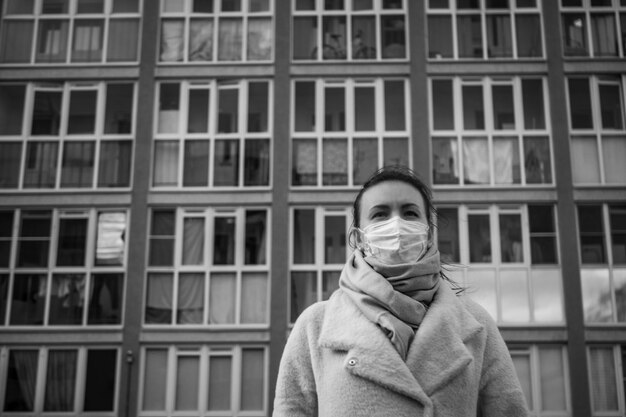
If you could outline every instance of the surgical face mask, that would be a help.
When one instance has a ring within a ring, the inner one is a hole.
[[[429,227],[421,222],[409,221],[403,219],[397,216],[387,220],[371,224],[362,229],[359,229],[361,236],[361,248],[366,256],[372,256],[384,263],[391,265],[406,263],[414,263],[421,259],[426,253],[428,245],[428,233]]]

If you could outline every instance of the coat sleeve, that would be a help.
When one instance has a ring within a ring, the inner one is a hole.
[[[297,320],[287,341],[280,363],[276,387],[274,402],[273,417],[287,416],[291,417],[308,416],[318,416],[316,383],[313,369],[315,361],[314,357],[317,353],[317,340],[314,329],[315,325],[313,313],[315,306],[304,311]]]
[[[489,317],[485,318],[483,322],[487,331],[487,336],[484,354],[479,396],[478,415],[484,417],[495,417],[499,416],[516,417],[525,417],[529,415],[525,396],[522,389],[509,352],[494,321]]]

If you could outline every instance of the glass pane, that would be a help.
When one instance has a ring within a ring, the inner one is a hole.
[[[593,128],[591,101],[589,85],[589,80],[585,78],[570,78],[568,82],[569,88],[570,113],[571,125],[573,129],[589,129]]]
[[[474,214],[472,215],[468,215],[468,234],[473,237],[469,242],[470,258],[470,262],[492,262],[490,226],[489,214]]]
[[[74,21],[74,29],[72,55],[72,62],[100,62],[102,59],[103,45],[104,19],[90,20],[81,20]]]
[[[534,318],[535,322],[547,323],[554,322],[562,322],[565,320],[563,310],[564,310],[562,290],[562,280],[559,270],[549,270],[531,269],[531,276],[533,292]]]
[[[268,323],[268,281],[266,273],[245,273],[242,278],[241,297],[241,324],[259,324]]]
[[[453,208],[437,208],[437,229],[438,247],[442,257],[442,260],[447,263],[456,263],[460,262],[459,233],[459,226],[457,209]]]
[[[365,17],[352,17],[352,32],[353,34],[351,43],[352,49],[352,59],[374,59],[377,57],[376,42],[376,22],[374,18],[369,16]]]
[[[191,19],[189,29],[189,45],[188,49],[189,61],[213,61],[214,37],[214,28],[213,19]]]
[[[4,411],[15,411],[20,412],[29,411],[34,412],[35,394],[38,370],[38,364],[39,352],[36,350],[19,350],[11,349],[9,352],[8,367],[6,375],[6,388],[4,400]]]
[[[35,94],[31,130],[31,135],[59,135],[62,93],[57,91],[36,91]]]
[[[235,226],[236,222],[234,217],[216,217],[214,221],[213,264],[218,265],[231,265],[235,263]]]
[[[162,186],[177,186],[178,182],[179,149],[179,145],[178,141],[155,141],[154,161],[153,184],[155,187]]]
[[[347,143],[347,139],[323,139],[323,185],[347,185],[348,168],[347,163],[348,156]]]
[[[441,59],[442,58],[453,58],[452,29],[452,21],[450,16],[428,15],[428,56],[431,58]]]
[[[24,85],[0,85],[0,106],[3,116],[0,120],[0,135],[20,135],[22,132],[22,124],[23,120],[26,86]]]
[[[467,286],[471,290],[467,292],[467,296],[487,310],[494,320],[497,319],[497,303],[495,273],[493,270],[482,270],[468,269],[467,274]]]
[[[533,265],[542,264],[556,264],[558,260],[556,244],[556,233],[554,227],[554,219],[552,206],[528,206],[528,214],[530,226],[530,240],[531,262]]]
[[[85,260],[87,237],[87,219],[83,218],[63,218],[59,220],[59,233],[57,249],[57,266],[81,266],[85,264]]]
[[[161,83],[159,91],[159,104],[158,127],[157,129],[158,133],[176,133],[179,131],[180,95],[180,83]]]
[[[95,142],[68,142],[64,143],[61,172],[61,188],[80,188],[91,187],[93,183]]]
[[[70,412],[74,410],[74,406],[77,366],[77,350],[49,350],[47,358],[46,385],[44,404],[44,411],[49,412],[61,412],[66,411]]]
[[[270,141],[267,139],[253,139],[245,141],[244,168],[244,186],[264,186],[269,185],[270,165]]]
[[[295,82],[295,131],[313,131],[315,128],[315,82]]]
[[[299,209],[294,210],[293,235],[293,264],[311,264],[315,263],[315,211],[307,209]]]
[[[600,172],[597,139],[594,137],[572,137],[571,141],[572,147],[572,171],[574,183],[600,183]]]
[[[208,186],[209,166],[209,140],[186,140],[185,145],[183,167],[183,186]]]
[[[378,139],[374,138],[370,139],[365,138],[361,139],[353,139],[353,181],[355,185],[362,185],[378,167]]]
[[[264,379],[265,370],[264,359],[264,349],[242,349],[241,403],[240,410],[264,410],[264,404],[265,388]]]
[[[429,0],[428,5],[429,9],[447,9],[449,6],[449,0]]]
[[[250,132],[268,132],[268,119],[269,97],[269,84],[266,82],[250,82],[248,85],[248,108],[247,131]]]
[[[610,137],[612,136],[604,136],[602,139],[602,147],[604,168],[605,180],[606,183],[626,183],[626,164],[623,163],[626,161],[626,136]]]
[[[406,130],[405,109],[405,85],[404,81],[385,81],[385,131],[396,130]]]
[[[147,287],[146,291],[147,295],[145,315],[145,324],[172,324],[173,288],[173,277],[171,273],[148,273]]]
[[[195,13],[213,13],[214,9],[214,4],[213,0],[192,0],[192,11]]]
[[[271,18],[255,19],[250,18],[248,21],[247,46],[247,59],[251,61],[266,61],[272,59],[272,44],[273,40],[272,31],[272,22]]]
[[[217,410],[230,410],[231,408],[232,366],[232,358],[229,356],[209,356],[209,371],[208,394],[208,410],[212,411]]]
[[[502,214],[499,216],[500,230],[501,262],[506,263],[516,262],[518,263],[524,261],[522,242],[521,216],[517,214]]]
[[[87,363],[85,387],[84,407],[84,411],[113,411],[115,408],[115,404],[117,365],[117,351],[112,349],[88,349],[87,354]]]
[[[127,13],[138,12],[139,5],[138,7],[139,0],[113,0],[113,4],[112,13]]]
[[[383,165],[386,166],[394,165],[409,166],[409,153],[408,138],[383,138]]]
[[[323,46],[321,52],[323,60],[346,60],[346,17],[325,16],[323,19],[323,33],[322,31]]]
[[[318,49],[317,45],[318,41],[318,29],[317,18],[313,17],[294,17],[293,22],[293,59],[298,60],[319,59],[318,54]]]
[[[266,256],[267,248],[267,238],[266,234],[267,226],[267,212],[264,210],[246,210],[245,237],[245,250],[244,263],[247,265],[254,264],[261,265],[267,262]]]
[[[185,0],[163,0],[162,5],[162,11],[166,13],[169,12],[183,12],[184,10],[185,4]]]
[[[484,156],[489,155],[489,146],[486,138],[482,138],[463,138],[462,146],[463,158],[463,162],[464,184],[490,184],[490,173],[489,160]]]
[[[165,410],[166,390],[168,379],[167,371],[168,369],[167,363],[168,351],[164,349],[149,349],[145,350],[144,383],[142,410],[151,411]]]
[[[33,10],[34,0],[5,0],[6,8],[5,15],[20,14],[32,14]]]
[[[614,282],[615,292],[617,320],[618,322],[622,323],[626,322],[626,269],[614,269],[613,274],[613,278]]]
[[[482,130],[485,128],[483,98],[483,87],[479,85],[462,85],[463,107],[463,111],[464,129],[469,130]]]
[[[337,271],[323,271],[322,280],[322,300],[328,300],[334,291],[339,288],[339,280],[341,272]]]
[[[39,20],[38,37],[38,41],[35,59],[39,63],[59,63],[66,62],[68,37],[68,20]]]
[[[500,270],[500,298],[502,309],[502,314],[501,318],[503,322],[520,323],[528,323],[530,320],[530,310],[527,272],[523,270],[518,271],[510,270]]]
[[[114,62],[137,61],[138,57],[139,19],[111,19],[109,23],[109,33],[107,53],[107,62]]]
[[[519,142],[517,137],[512,138],[502,137],[495,137],[493,142],[494,174],[496,184],[520,184],[521,182],[520,160],[519,153]]]
[[[241,0],[221,0],[221,11],[226,11],[230,12],[237,11],[242,11]]]
[[[381,46],[383,59],[401,59],[406,58],[406,28],[404,16],[384,15],[381,18],[381,38],[382,44]]]
[[[354,109],[355,131],[371,131],[376,130],[375,121],[376,123],[375,110],[375,91],[374,87],[355,87],[354,92]]]
[[[250,0],[249,7],[249,11],[252,12],[258,12],[269,11],[270,7],[270,1],[268,0]]]
[[[199,384],[199,357],[193,356],[179,356],[177,361],[176,374],[175,410],[198,410]]]
[[[298,316],[309,306],[317,301],[317,272],[300,272],[292,271],[290,283],[291,295],[290,302],[291,322],[295,322]]]
[[[218,100],[219,111],[218,118],[218,133],[233,133],[238,131],[238,105],[239,89],[225,88],[223,89],[219,89]]]
[[[593,13],[590,18],[591,22],[591,29],[594,53],[595,56],[618,56],[618,45],[616,33],[615,16],[612,14],[601,14]]]
[[[327,264],[338,263],[343,264],[346,260],[346,220],[345,216],[337,216],[327,215],[324,219],[324,229],[325,237],[324,246],[325,250],[324,263]]]
[[[205,229],[205,222],[204,218],[184,218],[183,223],[182,265],[202,265],[204,262],[204,251]]]
[[[242,60],[242,47],[243,39],[242,29],[243,23],[241,18],[223,18],[219,20],[218,45],[218,61],[238,61]]]
[[[564,52],[565,56],[587,56],[588,54],[586,35],[586,20],[584,14],[571,13],[562,14],[562,24],[564,48]]]
[[[122,273],[114,273],[112,274],[95,274],[91,276],[88,317],[88,324],[92,325],[121,324],[121,314],[123,301],[124,283],[124,277]]]
[[[18,142],[9,142],[7,143],[0,143],[0,188],[17,188],[19,181],[19,176],[21,163],[22,143]]]
[[[295,3],[295,10],[314,10],[315,8],[315,0],[296,0]]]
[[[4,326],[6,317],[6,313],[8,302],[8,298],[9,274],[0,274],[0,325]],[[4,266],[6,265],[1,265]]]
[[[132,157],[132,141],[106,141],[101,143],[98,179],[98,187],[128,187],[130,184],[130,172]]]
[[[562,349],[559,347],[541,347],[539,350],[539,367],[541,382],[541,388],[542,410],[547,411],[567,411],[567,406],[565,388],[565,379],[563,362],[562,357]]]
[[[600,84],[599,87],[600,108],[602,124],[602,129],[623,129],[624,125],[624,116],[622,108],[621,92],[619,84]]]
[[[604,323],[613,322],[613,307],[611,297],[611,292],[609,278],[609,271],[605,269],[599,269],[595,270],[589,269],[581,269],[581,276],[583,299],[583,303],[586,323]]]
[[[345,99],[345,88],[327,87],[325,90],[325,121],[324,130],[328,132],[331,131],[344,131],[346,127],[345,119],[346,115],[345,106],[346,106]]]
[[[515,129],[516,125],[515,120],[515,115],[513,101],[513,89],[512,85],[494,85],[492,88],[492,93],[493,115],[494,129],[499,130],[508,130]]]
[[[541,79],[526,79],[522,81],[522,91],[524,120],[524,127],[526,130],[545,129],[545,117],[543,93],[543,85]]]
[[[345,8],[344,1],[345,0],[325,0],[324,3],[324,10],[342,10]]]
[[[236,311],[236,275],[228,273],[213,273],[210,278],[209,301],[209,324],[234,324]]]
[[[509,15],[486,15],[487,30],[488,52],[488,57],[492,58],[509,57],[513,57],[511,20]]]
[[[532,382],[530,358],[528,354],[512,354],[512,358],[516,373],[521,384],[529,408],[533,409]]]
[[[152,212],[150,245],[149,252],[149,265],[154,266],[162,266],[173,265],[174,239],[175,227],[173,211],[165,210],[162,211],[156,210]]]
[[[208,130],[210,91],[207,89],[189,89],[189,96],[187,132],[192,133],[206,133]]]
[[[132,132],[133,112],[133,96],[134,88],[133,84],[108,84],[106,87],[106,105],[104,125],[104,134],[128,134]]]
[[[626,264],[626,206],[622,205],[609,205],[609,211],[611,230],[611,243],[613,258],[613,264]]]
[[[50,240],[51,226],[51,213],[48,211],[34,211],[30,212],[24,211],[22,215],[20,230],[20,238],[18,242],[18,246],[17,267],[48,267],[48,256]]]
[[[456,138],[433,138],[432,141],[433,163],[433,179],[435,184],[459,184],[459,156],[458,143]]]
[[[483,58],[482,32],[480,15],[459,15],[457,18],[457,41],[459,58]]]
[[[592,206],[582,205],[578,207],[578,222],[580,235],[581,259],[581,263],[605,263],[606,261],[603,225],[603,216],[601,206]]]
[[[121,265],[124,263],[125,253],[126,224],[126,212],[104,212],[98,214],[97,239],[96,243],[95,260],[95,265]]]
[[[47,282],[46,275],[38,274],[15,274],[14,279],[11,300],[10,325],[43,325]]]
[[[305,140],[294,140],[292,145],[293,149],[292,166],[292,185],[317,185],[317,139],[307,139]]]
[[[516,31],[517,55],[519,58],[532,57],[541,57],[543,53],[540,17],[537,15],[518,15],[515,17],[516,21]],[[519,0],[518,1],[516,6],[521,7]]]
[[[184,21],[177,19],[162,19],[161,32],[160,53],[159,57],[160,61],[171,62],[182,61],[184,58]]]
[[[432,106],[433,128],[435,130],[448,130],[454,129],[454,117],[453,94],[453,87],[452,80],[433,80],[431,85],[432,87]]]
[[[590,382],[592,393],[592,405],[594,411],[618,411],[619,407],[618,388],[616,375],[617,369],[612,348],[589,348],[590,374]]]
[[[239,140],[215,140],[215,151],[213,169],[214,178],[213,179],[214,186],[235,186],[239,185]]]
[[[7,63],[29,63],[31,60],[31,56],[33,37],[33,29],[34,25],[32,21],[23,21],[19,20],[13,21],[5,20],[2,26],[0,46],[0,62]],[[16,3],[22,3],[21,1]]]
[[[42,14],[63,14],[68,13],[69,0],[42,0]]]

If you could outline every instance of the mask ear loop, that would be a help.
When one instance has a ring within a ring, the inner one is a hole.
[[[363,237],[363,233],[362,229],[355,227],[351,227],[348,236],[349,242],[354,249],[359,250],[365,253],[365,251],[369,249],[369,245],[364,241]]]

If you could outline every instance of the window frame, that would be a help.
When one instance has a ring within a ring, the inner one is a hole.
[[[615,345],[595,343],[593,344],[588,344],[586,348],[587,370],[589,375],[591,376],[593,372],[592,368],[591,353],[591,349],[611,349],[613,356],[613,362],[615,366],[615,379],[618,410],[612,411],[597,411],[593,409],[594,407],[593,388],[591,385],[591,379],[590,377],[589,392],[590,406],[593,417],[599,417],[622,416],[626,410],[626,388],[623,382],[626,377],[622,371],[622,354],[620,350],[626,351],[626,347],[625,346]]]

